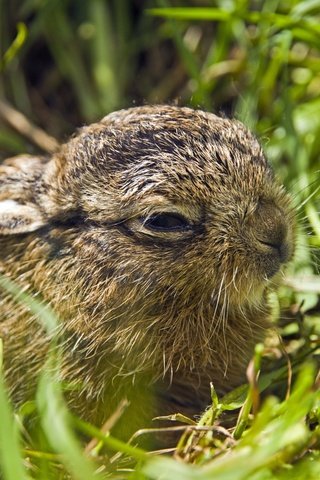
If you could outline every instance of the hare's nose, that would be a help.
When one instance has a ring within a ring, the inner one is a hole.
[[[288,236],[288,226],[284,212],[280,209],[271,201],[261,201],[253,215],[251,223],[253,235],[255,239],[257,248],[263,252],[273,254],[278,257],[278,258],[281,263],[287,261],[289,257]]]

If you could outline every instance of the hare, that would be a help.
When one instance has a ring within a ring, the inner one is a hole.
[[[278,182],[256,138],[239,122],[194,109],[169,106],[143,106],[111,113],[99,122],[83,128],[50,158],[23,156],[7,160],[0,168],[0,273],[14,280],[24,290],[50,304],[61,320],[61,340],[63,352],[62,379],[75,385],[66,395],[72,409],[88,420],[99,423],[109,416],[121,396],[132,398],[130,418],[149,421],[152,416],[178,412],[193,416],[200,413],[210,401],[210,381],[221,394],[242,383],[255,344],[263,339],[269,324],[268,290],[276,283],[285,263],[292,257],[294,242],[294,216],[289,196]],[[48,349],[48,337],[25,305],[16,303],[9,294],[0,290],[0,332],[4,345],[4,367],[12,398],[18,405],[32,395]],[[147,395],[148,402],[139,401]]]

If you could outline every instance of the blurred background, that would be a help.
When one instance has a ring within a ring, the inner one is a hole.
[[[57,142],[65,141],[76,128],[99,119],[111,111],[147,103],[170,103],[193,106],[240,119],[257,134],[278,175],[292,193],[299,218],[298,246],[295,261],[288,275],[287,285],[293,289],[295,302],[303,300],[309,307],[317,305],[320,291],[318,272],[320,237],[319,201],[320,173],[320,3],[315,0],[211,0],[170,0],[9,0],[0,0],[0,51],[1,67],[0,90],[0,154],[2,159],[23,152],[33,153],[54,151]],[[284,297],[292,304],[292,294],[286,290]],[[33,127],[40,127],[48,136]]]

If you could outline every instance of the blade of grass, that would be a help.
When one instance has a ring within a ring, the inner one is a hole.
[[[96,480],[104,478],[95,472],[94,466],[84,455],[80,445],[71,429],[69,413],[64,403],[61,387],[58,381],[59,363],[55,352],[51,351],[49,357],[39,381],[37,393],[37,401],[42,427],[52,447],[60,456],[61,461],[75,480]]]
[[[119,104],[119,87],[117,66],[115,61],[115,57],[117,53],[114,34],[112,27],[112,20],[109,9],[106,2],[99,0],[92,0],[89,4],[89,10],[90,20],[95,27],[95,33],[91,42],[91,51],[92,71],[95,81],[102,115],[110,112]]]
[[[26,41],[28,33],[28,32],[27,28],[25,24],[21,22],[20,21],[17,25],[17,33],[16,37],[12,43],[9,48],[5,53],[2,60],[0,62],[0,71],[5,69],[9,62],[11,62],[17,55],[19,51],[22,47]]]
[[[19,431],[15,422],[13,414],[5,388],[2,372],[2,362],[3,348],[2,341],[0,338],[0,476],[3,475],[3,480],[29,480],[30,478],[27,474],[23,465],[23,459],[21,453]]]

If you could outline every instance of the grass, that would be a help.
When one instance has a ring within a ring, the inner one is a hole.
[[[100,118],[111,110],[145,102],[177,102],[236,116],[257,133],[277,173],[291,192],[296,206],[299,225],[296,254],[277,296],[273,296],[274,314],[283,342],[272,336],[263,348],[258,346],[248,372],[248,383],[220,400],[212,389],[212,405],[195,426],[193,420],[181,418],[186,427],[173,457],[153,455],[114,437],[74,417],[63,401],[63,387],[58,383],[59,355],[55,342],[57,320],[52,312],[16,290],[14,285],[1,281],[1,287],[17,297],[17,301],[27,302],[44,326],[51,331],[53,346],[34,400],[13,413],[2,379],[0,383],[0,462],[3,480],[110,478],[114,479],[223,480],[320,479],[320,401],[318,369],[319,361],[320,280],[319,275],[320,220],[319,216],[320,100],[320,6],[313,0],[287,2],[283,0],[193,2],[149,1],[143,10],[128,0],[78,2],[74,0],[31,0],[6,2],[0,0],[0,49],[1,61],[0,94],[15,108],[52,135],[62,140],[79,125]],[[7,124],[4,117],[0,126],[0,148],[4,157],[21,152],[37,153],[39,149],[29,138]],[[83,436],[99,440],[92,449],[85,449]],[[40,421],[35,426],[28,421],[35,410]]]

